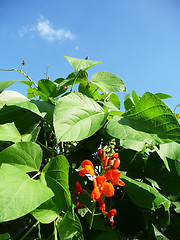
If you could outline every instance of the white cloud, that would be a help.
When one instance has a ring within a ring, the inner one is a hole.
[[[19,32],[19,36],[22,37],[29,32],[36,32],[43,38],[49,40],[47,41],[59,40],[68,39],[73,40],[75,39],[75,35],[71,33],[71,31],[70,30],[66,30],[61,28],[57,29],[55,29],[50,21],[46,19],[42,16],[38,19],[37,24],[37,25],[30,27],[22,27]]]

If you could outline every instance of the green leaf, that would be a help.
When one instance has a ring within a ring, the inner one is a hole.
[[[9,117],[10,114],[13,115],[17,114],[14,112],[18,112],[21,109],[25,109],[30,111],[41,117],[44,117],[44,115],[40,113],[40,112],[37,106],[27,98],[21,94],[15,91],[4,91],[4,92],[0,94],[0,117],[4,119],[8,117]],[[1,120],[2,122],[2,119]]]
[[[31,126],[31,124],[29,129],[27,129],[26,133],[22,135],[22,142],[36,142],[40,131],[41,127],[37,126],[40,124],[38,123],[35,124]]]
[[[54,116],[54,123],[55,133],[57,138],[57,142],[62,141],[78,141],[82,140],[91,136],[101,128],[104,124],[107,118],[108,113],[104,113],[103,109],[94,101],[89,98],[81,93],[72,93],[60,98],[55,107]]]
[[[0,125],[0,141],[5,141],[16,142],[20,142],[21,140],[21,136],[19,132],[13,123],[6,123],[8,124],[4,124]]]
[[[33,98],[39,95],[38,89],[36,88],[30,87],[32,88],[28,88],[27,91],[27,97],[28,99]]]
[[[71,199],[69,191],[68,182],[68,177],[69,165],[67,160],[63,155],[59,155],[47,163],[43,169],[41,176],[41,178],[42,182],[50,188],[51,188],[54,193],[54,197],[52,199],[52,209],[49,210],[54,210],[59,213],[63,210],[67,210],[70,207],[71,203]]]
[[[180,202],[172,202],[172,204],[176,207],[173,209],[177,212],[175,213],[180,213]]]
[[[176,142],[171,142],[169,143],[161,144],[160,147],[160,151],[164,153],[163,154],[167,157],[171,159],[180,161],[180,144]]]
[[[27,172],[34,171],[39,171],[42,159],[42,151],[40,147],[40,146],[35,143],[31,142],[18,142],[20,143],[16,143],[0,152],[0,164],[5,163],[7,163],[15,166],[16,167],[17,167],[23,171]]]
[[[147,125],[149,129],[149,131],[156,132],[160,135],[166,135],[166,137],[180,141],[180,126],[176,118],[173,113],[164,102],[160,100],[157,96],[153,95],[152,93],[146,92],[142,97],[139,102],[139,103],[134,106],[131,110],[123,114],[123,116],[129,119],[131,119],[135,121],[141,121],[143,126]]]
[[[84,239],[83,235],[83,231],[81,225],[81,224],[77,215],[73,216],[73,213],[71,211],[67,211],[65,215],[62,220],[58,223],[57,227],[60,239],[61,240],[82,240]]]
[[[106,127],[108,134],[114,137],[125,140],[131,140],[142,141],[146,143],[155,145],[158,144],[165,143],[173,141],[180,141],[180,126],[171,110],[157,97],[150,93],[145,93],[136,105],[128,112],[123,114],[122,117],[115,117],[110,120]]]
[[[132,96],[134,104],[137,104],[138,103],[140,99],[135,91],[133,89],[132,94]]]
[[[138,206],[142,208],[146,208],[148,209],[155,210],[161,205],[163,205],[166,212],[169,209],[170,205],[170,201],[167,199],[161,194],[159,192],[149,185],[135,180],[128,177],[124,175],[121,176],[122,179],[125,183],[125,190],[133,202]]]
[[[88,60],[75,58],[66,56],[65,57],[69,62],[70,64],[74,69],[76,71],[82,70],[80,69],[86,70],[102,62],[98,61],[90,61]]]
[[[40,112],[40,113],[44,115],[44,119],[48,121],[48,124],[49,122],[52,126],[53,122],[53,119],[54,105],[51,104],[46,102],[34,100],[31,100],[31,102],[35,104],[38,108]]]
[[[94,74],[91,79],[91,82],[95,84],[95,86],[105,93],[110,92],[125,92],[126,90],[126,88],[122,80],[122,79],[115,75],[111,73],[103,71],[102,71]]]
[[[153,153],[151,153],[146,162],[145,171],[145,176],[156,181],[157,182],[159,186],[166,195],[171,195],[175,196],[180,197],[180,187],[179,189],[180,184],[180,180],[179,171],[176,169],[180,169],[180,165],[179,161],[172,160],[168,159],[168,163],[171,171],[170,172],[165,168],[163,163],[161,159],[157,153],[155,152]]]
[[[167,159],[161,150],[160,150],[155,146],[153,146],[153,147],[157,153],[163,161],[168,171],[170,171],[169,165]]]
[[[49,98],[55,90],[56,88],[56,84],[48,79],[42,79],[38,81],[38,91],[40,96],[43,101],[48,101]]]
[[[98,99],[99,100],[101,101],[104,100],[104,102],[110,102],[118,109],[120,109],[120,101],[118,96],[116,95],[118,94],[113,93],[109,93],[111,94],[101,94]]]
[[[90,83],[84,82],[85,83],[80,83],[79,86],[78,90],[80,90],[78,91],[90,98],[97,99],[99,96],[99,94],[97,90],[93,84],[89,82]]]
[[[163,139],[159,137],[158,137],[157,133],[151,132],[148,128],[147,130],[147,126],[143,125],[140,121],[137,120],[137,121],[129,119],[123,117],[115,116],[108,122],[105,129],[110,136],[123,140],[132,141],[138,141],[150,144],[157,144],[166,142],[171,141],[167,139]]]
[[[161,93],[155,93],[157,94],[153,94],[159,97],[160,99],[164,99],[173,98],[173,97],[167,94]]]
[[[163,235],[156,227],[152,224],[155,236],[156,239],[159,240],[168,240],[168,238]]]
[[[35,209],[41,204],[49,199],[53,196],[53,192],[47,187],[39,181],[33,180],[26,174],[21,170],[11,165],[7,164],[2,164],[0,171],[0,211],[1,213],[0,218],[0,222],[12,220],[21,217]]]
[[[9,233],[3,233],[5,234],[0,234],[0,240],[6,240],[10,239],[10,237]]]
[[[12,85],[12,84],[17,83],[17,82],[22,83],[26,85],[31,86],[33,83],[29,81],[25,81],[13,80],[7,80],[5,81],[0,81],[0,93],[5,89]]]
[[[126,94],[124,98],[124,106],[126,110],[129,110],[135,105],[133,99],[130,95],[131,94]]]
[[[139,152],[143,150],[145,143],[142,141],[131,140],[125,139],[127,140],[120,140],[120,143],[123,148],[127,149],[131,149]]]
[[[31,213],[33,216],[34,217],[41,223],[46,224],[50,223],[55,220],[55,219],[59,217],[59,213],[54,205],[53,201],[51,200],[53,199],[49,199],[48,201],[42,204],[37,208],[33,211]]]

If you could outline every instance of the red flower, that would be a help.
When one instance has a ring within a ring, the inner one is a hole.
[[[101,196],[97,201],[98,201],[99,208],[102,210],[103,213],[105,210],[105,204]]]
[[[113,169],[117,169],[119,167],[120,163],[120,159],[119,158],[115,158],[117,159],[115,160],[113,166],[112,167]]]
[[[76,194],[80,194],[85,192],[84,188],[83,190],[79,182],[76,182],[75,186],[76,192]]]
[[[91,194],[91,198],[94,199],[98,200],[103,194],[107,197],[110,197],[114,195],[114,190],[115,192],[113,185],[110,183],[106,182],[106,177],[104,176],[97,176],[93,181],[94,188]]]
[[[106,176],[107,181],[110,181],[113,185],[117,185],[119,183],[120,173],[118,170],[114,169],[112,169],[108,170],[108,171],[104,173],[105,178]]]
[[[95,173],[94,167],[91,161],[89,160],[84,160],[81,164],[82,169],[80,170],[79,175],[81,176],[85,176],[85,174],[90,174],[93,178],[94,176],[94,171]]]
[[[77,202],[76,206],[75,210],[76,208],[76,210],[81,209],[85,207],[85,205],[80,203],[81,202]]]
[[[113,219],[116,214],[117,214],[117,210],[116,209],[112,209],[108,212],[104,212],[105,216],[108,218],[109,218],[112,228],[113,227],[114,221],[114,219]]]

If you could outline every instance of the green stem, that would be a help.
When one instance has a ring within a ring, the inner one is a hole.
[[[18,240],[24,240],[33,230],[39,223],[39,221],[37,221],[26,233],[23,237]]]
[[[41,234],[40,227],[40,223],[38,223],[38,238],[41,239]]]
[[[50,149],[43,144],[39,141],[37,139],[37,143],[43,147],[50,152],[53,152],[55,150],[51,149]]]
[[[95,212],[96,204],[96,200],[93,199],[93,205],[91,217],[89,227],[90,231],[91,230],[93,222]]]
[[[38,173],[34,175],[31,179],[35,179],[37,176],[41,174],[41,172],[38,172]]]

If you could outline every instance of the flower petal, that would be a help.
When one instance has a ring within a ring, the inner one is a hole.
[[[89,160],[84,160],[81,164],[82,169],[83,168],[87,165],[89,165],[93,167],[94,169],[93,163]]]
[[[102,192],[100,191],[98,187],[95,187],[92,192],[91,195],[92,200],[93,199],[97,199],[96,200],[100,198],[102,196]]]
[[[103,194],[107,197],[110,197],[114,195],[114,192],[115,190],[112,184],[107,182],[103,185],[103,191],[102,189]]]

